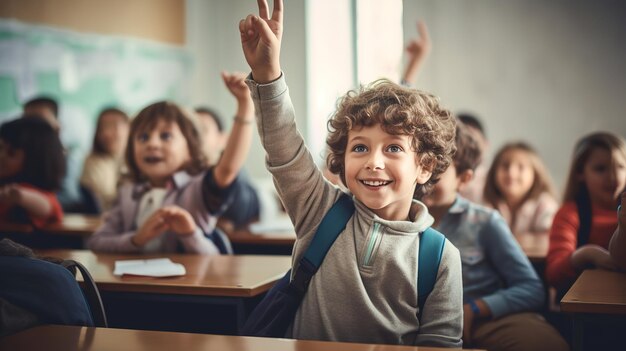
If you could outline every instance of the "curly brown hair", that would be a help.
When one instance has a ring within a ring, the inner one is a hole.
[[[184,110],[173,102],[166,101],[162,101],[150,105],[141,110],[131,123],[125,156],[129,171],[129,176],[132,181],[137,182],[142,182],[148,180],[140,171],[134,158],[134,147],[133,140],[139,133],[152,130],[160,119],[169,122],[176,123],[179,127],[187,142],[191,160],[183,169],[193,176],[208,168],[208,162],[206,157],[202,150],[202,137],[194,114]]]
[[[367,127],[379,124],[384,131],[392,135],[408,135],[412,137],[411,145],[422,167],[432,172],[431,178],[424,184],[417,184],[413,198],[420,199],[427,194],[450,164],[456,150],[455,137],[456,120],[449,111],[441,106],[438,98],[431,94],[421,91],[401,86],[386,79],[380,79],[357,90],[351,90],[339,100],[336,111],[327,124],[329,133],[326,141],[329,151],[326,162],[330,172],[337,174],[345,185],[345,156],[349,131],[356,127]]]

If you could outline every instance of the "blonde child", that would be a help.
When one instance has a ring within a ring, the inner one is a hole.
[[[98,119],[91,152],[85,160],[82,173],[80,180],[81,185],[86,188],[94,194],[102,211],[110,210],[117,195],[117,186],[121,177],[124,172],[124,154],[128,137],[130,123],[127,114],[116,108],[106,108],[100,112]]]
[[[515,142],[504,145],[496,154],[487,174],[484,192],[484,201],[490,206],[500,211],[514,234],[517,236],[528,233],[544,233],[548,231],[558,207],[552,182],[548,172],[538,154],[531,146],[524,142]]]
[[[19,118],[5,123],[0,126],[0,221],[32,224],[37,227],[41,227],[47,224],[60,222],[63,217],[63,210],[54,192],[59,189],[65,172],[65,159],[62,145],[57,132],[44,118],[25,114],[24,118]]]
[[[143,109],[132,121],[126,158],[130,174],[134,182],[120,187],[116,204],[105,218],[105,223],[87,242],[89,249],[101,251],[132,252],[185,252],[207,254],[216,254],[224,251],[219,242],[210,240],[204,237],[213,233],[218,216],[228,206],[233,189],[236,185],[238,173],[246,158],[251,142],[254,107],[242,74],[222,74],[223,80],[238,102],[238,109],[233,128],[222,158],[213,168],[208,167],[197,122],[177,105],[169,102],[157,102]]]
[[[550,243],[546,266],[546,277],[549,284],[557,289],[561,297],[573,283],[582,270],[589,268],[615,269],[616,267],[607,250],[611,237],[618,225],[618,217],[615,212],[620,196],[626,186],[626,143],[621,137],[605,132],[591,133],[579,140],[575,147],[564,194],[563,204],[556,214],[550,232]]]
[[[414,90],[384,80],[345,95],[329,123],[330,132],[327,142],[331,151],[327,161],[329,170],[337,175],[351,192],[356,209],[353,215],[328,252],[320,268],[312,279],[290,329],[290,336],[294,338],[368,343],[432,345],[454,347],[461,347],[462,309],[462,288],[459,252],[449,241],[445,243],[434,289],[429,296],[419,319],[417,305],[417,256],[421,233],[432,224],[432,219],[423,203],[413,200],[413,194],[425,191],[448,165],[454,150],[454,120],[449,111],[442,108],[434,96]],[[294,264],[300,261],[322,218],[342,194],[340,190],[325,180],[299,134],[285,78],[279,62],[283,20],[282,0],[275,0],[271,18],[267,1],[258,0],[260,16],[250,15],[239,23],[244,54],[252,72],[248,82],[255,104],[259,134],[267,154],[266,161],[282,201],[296,228],[297,237],[293,257]]]
[[[459,195],[459,191],[471,181],[473,174],[481,159],[481,148],[465,125],[458,123],[457,127],[456,142],[457,151],[453,162],[443,174],[431,193],[424,200],[435,219],[435,227],[440,231],[459,249],[462,261],[464,296],[464,345],[493,351],[504,350],[568,350],[567,342],[537,313],[545,299],[542,283],[528,259],[515,240],[507,224],[497,211],[472,202]]]

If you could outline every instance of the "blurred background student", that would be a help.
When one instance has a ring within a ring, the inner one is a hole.
[[[55,193],[60,187],[65,171],[65,160],[62,146],[57,133],[50,124],[40,116],[27,115],[23,118],[19,118],[5,123],[0,126],[0,221],[32,224],[37,227],[60,222],[63,216],[63,211]]]
[[[117,188],[120,178],[125,172],[124,154],[126,147],[129,131],[129,118],[126,113],[119,109],[111,107],[102,110],[98,118],[91,152],[85,160],[80,181],[82,191],[86,192],[84,208],[89,212],[96,213],[109,210],[112,206],[117,194]],[[93,195],[92,202],[88,204],[86,199]]]
[[[513,142],[504,145],[496,154],[487,174],[484,192],[485,203],[500,212],[515,235],[520,235],[524,233],[544,233],[549,230],[554,216],[559,206],[555,196],[555,191],[551,177],[537,152],[528,144],[524,142]]]

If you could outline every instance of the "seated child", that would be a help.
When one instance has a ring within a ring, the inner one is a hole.
[[[95,196],[102,210],[106,211],[111,208],[117,195],[117,187],[125,168],[123,155],[125,151],[127,142],[130,122],[128,116],[122,111],[116,108],[106,108],[100,112],[98,119],[91,152],[85,160],[82,173],[80,180],[81,185],[90,190]]]
[[[312,279],[292,324],[290,334],[292,338],[350,342],[461,347],[462,289],[460,260],[457,249],[446,240],[433,292],[428,297],[422,311],[418,311],[417,266],[420,234],[432,224],[432,219],[423,203],[413,199],[414,192],[423,193],[449,164],[454,150],[454,120],[449,111],[441,107],[434,96],[398,85],[386,79],[345,95],[329,123],[330,132],[327,141],[330,151],[327,161],[329,170],[337,175],[350,191],[356,208],[353,215],[328,252],[321,266]],[[300,261],[322,218],[343,193],[325,179],[315,163],[296,127],[294,112],[285,78],[279,63],[283,19],[282,0],[275,0],[271,18],[267,1],[258,1],[260,16],[250,15],[240,22],[241,41],[246,59],[252,71],[248,81],[254,100],[260,137],[267,154],[267,168],[272,173],[277,190],[296,229],[297,238],[293,255],[294,264]]]
[[[247,226],[251,222],[259,220],[261,207],[260,197],[255,186],[253,186],[245,169],[242,169],[237,186],[233,192],[232,203],[221,216],[220,221],[220,226],[225,227],[242,228]],[[216,164],[219,160],[221,156],[228,138],[228,133],[224,131],[222,119],[215,110],[205,107],[198,107],[195,110],[199,118],[202,132],[204,137],[204,149],[211,165]]]
[[[514,234],[518,236],[527,233],[547,233],[552,223],[553,218],[558,208],[558,204],[555,198],[555,193],[551,178],[547,170],[536,151],[529,145],[523,142],[505,144],[497,153],[488,172],[484,192],[484,199],[487,205],[498,210],[504,218]]]
[[[487,174],[487,166],[485,160],[485,158],[489,149],[489,143],[484,126],[480,119],[473,114],[466,112],[457,113],[458,121],[462,123],[478,144],[481,151],[481,159],[479,164],[474,170],[472,179],[467,184],[463,186],[459,192],[460,195],[472,202],[481,204],[484,203],[483,195]]]
[[[564,194],[563,204],[555,216],[550,232],[550,242],[548,254],[546,258],[546,278],[549,284],[557,290],[557,302],[564,295],[582,271],[589,268],[616,269],[616,265],[608,253],[609,242],[618,225],[618,219],[615,213],[622,192],[626,191],[626,142],[619,136],[604,132],[597,132],[587,135],[579,140],[575,147]]]
[[[36,227],[41,227],[47,224],[61,222],[63,215],[63,210],[54,192],[59,189],[65,172],[65,159],[62,145],[57,133],[43,117],[25,116],[5,123],[0,126],[0,221],[32,224]]]
[[[121,185],[115,206],[105,217],[104,225],[86,242],[90,249],[100,251],[129,252],[181,252],[208,254],[217,254],[226,252],[217,240],[210,240],[205,236],[213,234],[218,217],[229,204],[238,173],[246,158],[251,142],[254,108],[243,75],[232,75],[223,73],[224,81],[239,103],[239,113],[234,119],[234,127],[222,157],[215,167],[208,168],[206,157],[202,149],[201,134],[193,115],[187,113],[175,104],[168,102],[157,102],[143,109],[131,122],[130,137],[126,152],[126,160],[133,183]]]
[[[536,311],[542,307],[545,297],[541,281],[524,253],[516,242],[503,218],[495,211],[469,201],[459,195],[458,191],[471,180],[475,167],[479,164],[481,151],[477,143],[461,123],[457,125],[456,144],[457,150],[453,162],[443,174],[431,193],[424,200],[435,219],[435,228],[442,232],[461,252],[464,294],[464,328],[463,335],[464,345],[489,350],[567,350],[568,346],[556,330],[543,319]]]

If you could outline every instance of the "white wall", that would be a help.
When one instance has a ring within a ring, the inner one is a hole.
[[[453,0],[404,1],[404,23],[405,41],[416,34],[415,23],[418,18],[424,19],[429,27],[433,41],[433,51],[418,79],[418,87],[439,95],[445,105],[455,111],[472,111],[484,120],[492,146],[489,158],[506,140],[525,139],[539,150],[560,189],[563,184],[573,145],[579,137],[591,131],[607,130],[626,137],[626,21],[626,3],[618,1],[524,0],[497,1],[493,0],[457,1]],[[191,83],[194,89],[193,102],[216,106],[225,117],[230,117],[235,109],[234,101],[222,85],[218,74],[222,69],[248,71],[239,42],[238,21],[249,13],[257,13],[257,2],[250,0],[187,0],[187,29],[188,47],[195,52],[197,73]],[[285,30],[281,59],[303,135],[307,135],[306,67],[307,61],[305,0],[290,0],[285,2]],[[247,167],[253,177],[267,175],[264,164],[264,154],[256,136]]]
[[[229,129],[236,109],[235,100],[223,85],[220,76],[221,70],[250,72],[242,52],[238,27],[239,21],[251,13],[258,14],[257,1],[245,0],[187,0],[187,46],[193,52],[196,63],[196,75],[192,78],[193,94],[192,101],[195,105],[202,104],[215,107],[222,115]],[[306,135],[306,72],[305,7],[304,0],[288,1],[284,8],[285,31],[283,38],[281,64],[289,84],[291,97],[296,110],[298,124],[303,135]],[[265,153],[259,141],[258,134],[255,132],[253,145],[245,167],[253,177],[269,176],[265,168]],[[270,8],[274,2],[270,0]]]
[[[418,87],[440,96],[444,104],[454,111],[465,110],[476,112],[485,122],[491,145],[490,158],[505,141],[516,139],[527,140],[538,149],[554,177],[560,191],[563,187],[574,143],[579,137],[592,131],[607,130],[626,137],[626,19],[626,3],[618,1],[524,0],[501,1],[493,0],[466,1],[439,0],[435,1],[404,1],[404,31],[407,39],[416,34],[415,23],[418,18],[425,20],[429,28],[433,42],[433,52],[418,79]]]

